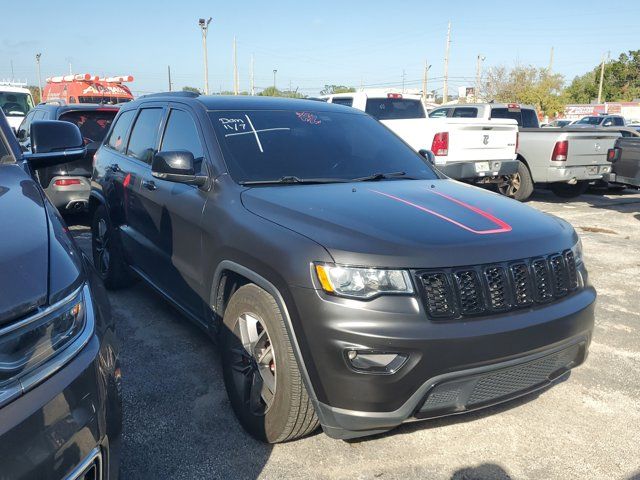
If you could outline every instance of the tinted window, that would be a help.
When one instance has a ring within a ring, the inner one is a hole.
[[[624,126],[624,122],[623,118],[619,117],[614,117],[614,125],[619,126]]]
[[[9,155],[9,151],[2,138],[1,136],[0,138],[0,164],[4,163],[8,163],[12,161],[12,157]],[[0,196],[2,191],[2,187],[0,187]]]
[[[101,142],[106,135],[117,112],[116,110],[94,110],[90,111],[73,111],[65,113],[59,117],[59,120],[70,122],[78,126],[83,136],[85,145],[95,142]]]
[[[478,109],[474,107],[458,107],[454,109],[452,117],[455,118],[477,118],[478,114]]]
[[[440,109],[436,109],[430,112],[429,115],[430,118],[442,118],[447,117],[448,113],[450,109],[446,108],[442,108]]]
[[[353,98],[351,97],[335,97],[332,99],[332,103],[351,107],[353,103]]]
[[[387,98],[381,99],[368,99],[366,106],[366,113],[379,120],[409,119],[418,118],[425,118],[425,113],[421,103],[419,100]]]
[[[160,108],[147,108],[141,110],[132,129],[127,150],[127,155],[150,164],[155,152],[159,127],[164,111]]]
[[[190,114],[184,111],[172,109],[170,113],[162,141],[161,151],[168,151],[185,150],[191,152],[196,160],[196,171],[200,170],[198,166],[202,164],[202,159],[204,154],[198,131],[193,119]]]
[[[498,119],[512,119],[516,121],[520,127],[529,128],[536,128],[540,126],[534,110],[530,109],[518,109],[496,108],[492,108],[491,113],[491,118]]]
[[[225,161],[233,178],[238,182],[280,179],[284,176],[296,176],[302,178],[352,179],[380,172],[404,171],[409,176],[420,178],[437,178],[432,170],[421,157],[381,124],[367,115],[336,112],[271,111],[262,110],[258,111],[218,111],[209,113],[224,156]]]
[[[584,117],[577,121],[576,124],[587,125],[599,125],[602,121],[603,117],[594,116],[590,116],[588,117]]]
[[[118,118],[109,137],[108,146],[119,152],[124,152],[126,146],[124,142],[125,142],[127,132],[131,124],[135,114],[136,110],[129,110],[122,113]]]

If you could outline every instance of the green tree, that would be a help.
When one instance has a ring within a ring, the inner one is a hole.
[[[530,66],[518,66],[510,70],[505,67],[501,66],[490,71],[482,96],[488,99],[506,103],[511,102],[534,105],[539,112],[550,116],[554,116],[563,110],[566,103],[566,98],[563,92],[564,77],[559,74],[550,73],[547,69]]]
[[[200,94],[204,93],[201,90],[195,87],[188,86],[184,86],[182,89],[182,91],[191,92]]]
[[[327,95],[343,93],[347,93],[356,92],[355,88],[341,85],[326,85],[320,92],[321,95]]]
[[[282,91],[272,86],[266,88],[261,92],[257,95],[264,96],[278,97],[297,98],[304,98],[305,96],[295,90],[290,91],[286,90]]]
[[[640,98],[640,49],[619,54],[618,59],[605,63],[602,97],[603,101],[631,101]],[[581,103],[589,103],[597,98],[601,68],[601,63],[590,71],[580,76],[575,77],[571,84],[566,89],[567,98],[572,102]]]

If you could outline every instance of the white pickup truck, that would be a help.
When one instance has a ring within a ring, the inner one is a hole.
[[[0,107],[3,111],[10,126],[15,130],[17,130],[28,111],[35,107],[30,90],[25,88],[26,84],[13,82],[0,82]]]
[[[383,93],[356,92],[323,96],[321,100],[352,107],[365,112],[378,120],[399,136],[416,151],[431,150],[435,157],[435,164],[439,170],[450,177],[475,183],[490,183],[517,173],[518,163],[516,156],[518,129],[517,123],[510,119],[490,120],[470,118],[442,118],[432,119],[427,116],[420,96],[397,93]]]
[[[527,105],[494,103],[447,105],[429,111],[430,118],[435,119],[475,118],[479,120],[500,119],[513,119],[519,124],[519,145],[517,151],[518,169],[516,174],[503,177],[503,181],[498,183],[498,190],[503,194],[521,201],[528,200],[534,189],[534,184],[547,184],[556,195],[568,198],[573,197],[585,192],[591,182],[600,180],[611,171],[611,164],[607,159],[607,151],[612,148],[621,132],[600,127],[580,128],[569,125],[562,128],[539,128],[538,118],[535,108]]]

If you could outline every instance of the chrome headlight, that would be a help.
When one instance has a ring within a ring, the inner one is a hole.
[[[402,270],[396,270],[362,267],[352,267],[326,263],[315,265],[315,270],[319,281],[324,291],[328,293],[340,296],[363,299],[368,299],[383,294],[410,294],[414,292],[408,271]]]
[[[571,248],[572,253],[573,253],[576,264],[576,265],[580,265],[583,264],[583,248],[581,239],[578,239],[578,240],[575,245]]]
[[[87,316],[86,312],[85,289],[80,289],[65,299],[31,316],[0,329],[0,392],[2,387],[10,382],[26,375],[45,363],[70,344],[81,334],[85,326]]]

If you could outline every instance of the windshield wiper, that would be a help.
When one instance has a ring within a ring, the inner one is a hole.
[[[312,184],[335,183],[343,183],[348,181],[348,180],[337,178],[302,178],[295,176],[284,176],[278,179],[266,180],[255,180],[239,182],[242,185],[250,185],[273,184]]]
[[[397,178],[408,179],[415,179],[414,177],[406,176],[406,172],[402,171],[397,172],[377,173],[367,176],[352,179],[351,181],[354,182],[378,181],[380,180]]]

